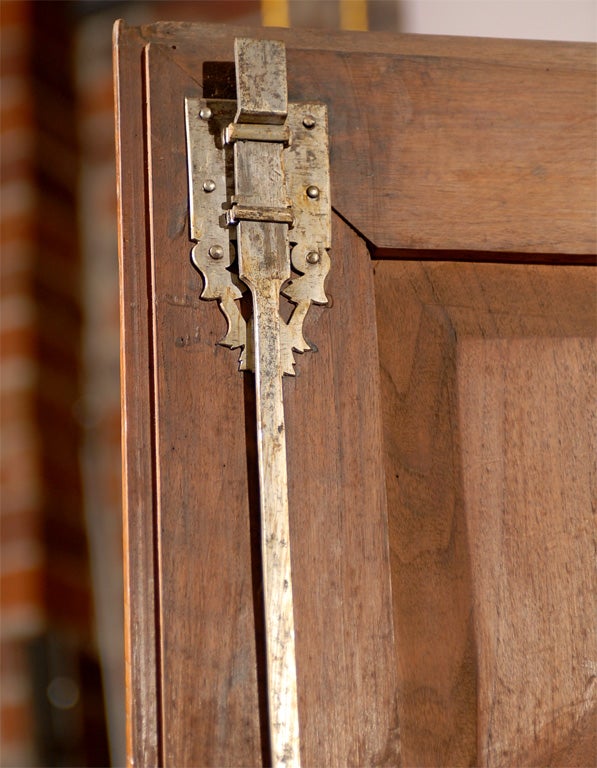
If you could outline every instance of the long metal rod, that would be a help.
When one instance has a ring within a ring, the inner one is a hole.
[[[281,325],[279,307],[281,286],[291,275],[288,235],[288,201],[282,156],[283,142],[278,141],[280,132],[284,133],[288,110],[285,48],[281,42],[237,39],[235,45],[237,108],[233,130],[237,139],[234,145],[235,192],[232,209],[245,211],[237,225],[237,241],[239,276],[250,288],[253,299],[253,324],[256,394],[256,407],[261,523],[261,542],[263,574],[269,732],[273,768],[300,768],[300,752],[293,596],[292,590],[285,426],[282,381],[283,372]]]
[[[267,686],[270,740],[273,766],[300,767],[300,756],[293,600],[291,569],[287,479],[287,467],[280,338],[279,300],[281,280],[262,281],[253,291],[255,368],[258,454],[260,486],[261,530],[267,670]]]

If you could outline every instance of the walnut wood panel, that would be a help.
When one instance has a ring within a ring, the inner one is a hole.
[[[399,766],[399,726],[396,708],[396,680],[390,580],[387,515],[383,465],[380,397],[372,267],[369,254],[362,240],[338,218],[334,216],[332,236],[332,268],[325,288],[332,305],[329,309],[312,307],[306,323],[307,338],[316,343],[319,352],[299,357],[297,378],[285,380],[291,521],[294,538],[293,560],[301,727],[306,743],[303,766]]]
[[[589,545],[595,540],[587,512],[593,485],[588,396],[594,371],[595,297],[592,273],[584,268],[378,262],[376,280],[385,456],[382,460],[377,349],[370,266],[361,232],[380,255],[582,262],[595,252],[593,47],[567,44],[254,30],[257,35],[287,40],[290,99],[322,98],[330,105],[333,199],[340,216],[335,220],[330,309],[314,309],[307,331],[321,352],[300,358],[297,379],[285,381],[301,727],[305,765],[397,764],[399,718],[404,765],[517,764],[585,765],[594,763],[595,675],[588,665],[596,644],[591,623]],[[247,30],[195,25],[164,24],[118,31],[117,82],[119,149],[127,577],[129,759],[137,765],[260,765],[266,752],[252,378],[236,373],[235,353],[214,345],[225,327],[215,305],[198,300],[202,282],[189,263],[183,96],[233,96],[232,40]],[[389,500],[395,643],[392,629],[383,466]],[[150,58],[144,81],[143,56]]]
[[[594,171],[597,154],[594,84],[596,50],[589,44],[433,37],[368,33],[328,33],[270,29],[254,30],[251,34],[285,40],[288,48],[289,99],[320,98],[329,105],[332,160],[332,198],[335,208],[384,255],[400,255],[403,250],[469,251],[499,259],[499,253],[517,254],[519,259],[564,259],[569,262],[583,262],[596,252],[597,196]],[[234,37],[247,30],[208,25],[162,23],[128,33],[169,47],[178,64],[204,85],[204,95],[233,96],[234,81],[230,68]]]
[[[152,362],[148,298],[148,249],[145,210],[147,192],[144,172],[146,151],[142,94],[141,61],[142,43],[136,36],[129,36],[123,45],[119,39],[119,30],[115,29],[114,61],[118,195],[121,342],[121,366],[124,560],[126,706],[127,710],[127,756],[130,765],[154,766],[159,764],[158,707],[159,678],[157,665],[155,588],[154,469],[152,422]]]
[[[167,51],[153,47],[146,52],[147,66],[148,136],[152,279],[151,289],[156,390],[156,479],[159,574],[158,578],[161,697],[161,727],[164,766],[260,765],[262,752],[252,572],[251,515],[245,436],[246,430],[243,379],[236,371],[236,353],[215,345],[226,329],[216,304],[199,300],[203,282],[190,263],[186,158],[183,103],[185,95],[197,96],[197,87],[187,74],[173,65]]]
[[[594,619],[595,477],[595,375],[597,371],[596,272],[590,268],[551,266],[377,262],[375,273],[397,656],[402,750],[404,765],[593,765],[597,756],[597,689],[593,663],[597,642]]]
[[[237,373],[237,353],[216,345],[226,327],[215,303],[200,301],[201,278],[190,266],[183,97],[197,95],[197,84],[176,64],[169,49],[151,45],[147,51],[147,78],[152,270],[151,298],[155,365],[156,478],[159,572],[161,717],[165,766],[258,765],[267,752],[263,700],[263,654],[258,523],[252,375]],[[398,743],[389,559],[383,474],[372,267],[366,245],[338,218],[334,234],[337,259],[329,285],[336,305],[314,311],[308,329],[322,352],[301,357],[297,379],[285,382],[289,464],[289,491],[299,697],[304,765],[397,764]]]

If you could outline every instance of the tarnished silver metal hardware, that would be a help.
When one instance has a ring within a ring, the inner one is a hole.
[[[229,325],[221,345],[242,349],[239,364],[240,370],[255,369],[251,350],[246,350],[246,323],[236,303],[248,288],[236,275],[235,248],[238,222],[243,221],[283,223],[288,225],[287,240],[291,253],[292,273],[280,292],[297,306],[289,321],[280,320],[284,347],[285,375],[294,375],[295,352],[301,353],[312,349],[303,336],[303,321],[311,304],[327,304],[323,283],[330,269],[331,221],[327,121],[327,107],[319,103],[289,103],[284,123],[267,124],[265,107],[259,113],[260,123],[235,123],[237,106],[235,101],[186,98],[186,109],[191,239],[197,243],[192,252],[192,261],[204,278],[203,299],[217,299]],[[234,193],[234,151],[239,143],[281,144],[281,177],[271,178],[266,165],[262,166],[254,184],[249,205],[246,194],[242,200]],[[273,184],[281,191],[283,206],[272,206],[265,203],[267,191]],[[224,250],[216,271],[209,249],[213,243],[219,243]],[[319,259],[306,258],[311,251],[320,255]],[[281,112],[277,107],[273,119],[281,120]]]
[[[290,142],[290,127],[286,124],[282,125],[248,124],[242,124],[232,123],[225,128],[224,135],[224,143],[231,144],[237,141],[260,141],[274,143],[282,143],[288,145]]]
[[[326,105],[314,103],[287,104],[285,47],[277,41],[235,40],[237,102],[186,98],[186,116],[190,203],[190,236],[196,243],[192,250],[192,261],[204,278],[203,299],[217,299],[229,326],[220,344],[241,349],[240,370],[255,370],[257,433],[260,495],[269,728],[273,768],[301,768],[287,478],[286,447],[282,376],[294,374],[294,353],[311,349],[303,334],[303,322],[311,304],[327,304],[324,282],[330,267],[331,216]],[[236,302],[247,289],[251,291],[253,315],[246,323]],[[280,317],[281,295],[295,305],[288,322]]]
[[[237,204],[233,202],[232,207],[227,211],[226,216],[227,223],[232,225],[236,224],[240,221],[257,221],[275,223],[285,223],[289,225],[293,225],[294,219],[293,214],[290,206],[286,207],[249,206]]]

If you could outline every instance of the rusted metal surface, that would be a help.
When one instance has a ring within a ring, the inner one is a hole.
[[[290,133],[289,126],[285,124],[281,126],[276,125],[231,123],[226,129],[225,134],[225,143],[230,144],[240,140],[245,141],[256,141],[279,142],[289,145],[290,139]]]
[[[283,42],[271,40],[257,40],[249,38],[235,38],[235,62],[237,98],[237,111],[234,123],[261,123],[271,125],[282,125],[286,120],[288,105],[287,91],[286,50]]]

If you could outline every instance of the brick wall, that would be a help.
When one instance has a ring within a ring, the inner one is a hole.
[[[66,757],[85,761],[84,740],[92,699],[102,702],[99,680],[92,693],[82,682],[93,664],[92,607],[80,464],[81,430],[75,413],[81,397],[81,265],[77,225],[78,154],[72,64],[72,29],[63,3],[8,2],[2,4],[2,364],[1,393],[2,465],[1,570],[0,593],[2,616],[0,636],[2,655],[2,765],[52,764]],[[70,736],[63,738],[51,723],[67,723]],[[60,696],[60,686],[71,686],[69,701]]]
[[[34,758],[29,736],[33,726],[32,693],[24,640],[39,632],[43,622],[43,550],[41,543],[42,522],[39,507],[41,492],[40,472],[41,462],[39,439],[34,425],[36,378],[36,309],[34,301],[35,181],[33,86],[31,82],[31,8],[23,3],[3,4],[0,15],[1,89],[2,96],[1,127],[1,287],[1,301],[0,452],[1,522],[0,563],[0,689],[2,705],[0,723],[2,742],[1,758],[4,765],[28,765]]]

